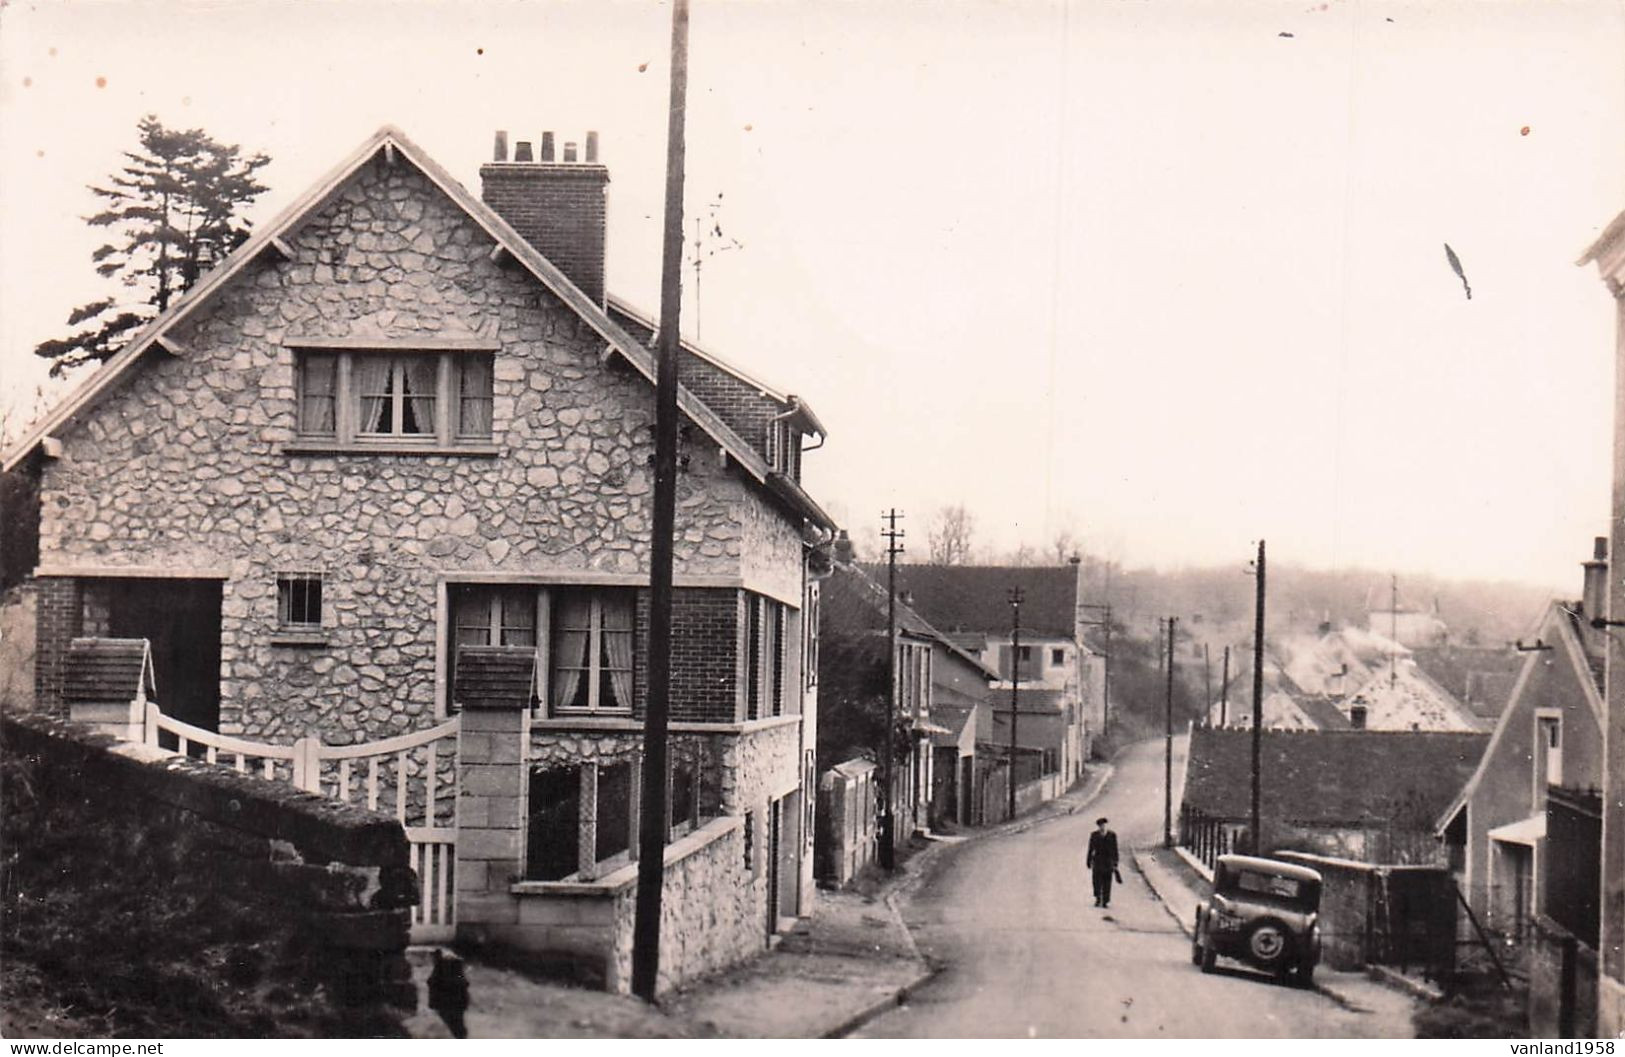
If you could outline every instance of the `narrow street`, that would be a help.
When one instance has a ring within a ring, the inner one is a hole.
[[[909,1004],[874,1020],[860,1034],[865,1037],[1410,1037],[1409,1001],[1385,994],[1372,1011],[1348,1010],[1323,994],[1291,988],[1227,962],[1214,975],[1204,975],[1190,962],[1190,942],[1132,866],[1131,848],[1158,845],[1163,831],[1163,747],[1159,741],[1134,746],[1116,758],[1117,770],[1098,798],[1080,811],[1018,832],[977,840],[944,856],[901,908],[922,952],[943,971],[911,996]],[[1095,908],[1083,859],[1087,835],[1098,816],[1107,815],[1122,844],[1124,884],[1115,888],[1110,909]]]

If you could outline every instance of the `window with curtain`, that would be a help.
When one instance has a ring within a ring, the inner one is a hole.
[[[466,351],[389,353],[358,351],[297,351],[296,356],[298,433],[303,440],[320,440],[363,447],[397,443],[428,444],[440,447],[488,443],[493,437],[493,357],[491,353]]]
[[[545,703],[550,714],[631,714],[634,689],[635,590],[630,588],[595,588],[543,585],[452,584],[449,590],[450,629],[447,637],[454,686],[457,648],[467,646],[527,647],[537,650],[537,701]]]
[[[633,695],[633,650],[634,592],[626,589],[563,588],[553,591],[550,711],[554,713],[631,713]]]

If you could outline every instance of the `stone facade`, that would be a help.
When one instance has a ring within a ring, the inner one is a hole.
[[[527,276],[490,261],[491,239],[414,169],[367,167],[341,195],[288,239],[298,258],[255,266],[182,329],[187,356],[156,359],[81,427],[66,433],[64,456],[45,473],[41,564],[209,569],[224,573],[220,729],[252,737],[290,737],[318,729],[329,742],[359,741],[430,724],[436,715],[436,588],[445,572],[546,574],[581,570],[635,574],[646,567],[653,394],[631,371],[600,362],[601,340]],[[385,341],[475,333],[495,334],[504,347],[495,360],[493,432],[498,455],[295,454],[295,336],[370,337]],[[693,458],[680,482],[676,567],[682,574],[742,576],[745,547],[771,552],[777,587],[799,596],[799,536],[712,455]],[[326,641],[318,647],[275,646],[277,570],[322,569]]]
[[[477,218],[399,150],[361,163],[323,202],[278,232],[278,253],[263,252],[197,305],[85,415],[59,432],[60,457],[44,464],[37,686],[42,706],[60,709],[60,657],[69,639],[106,623],[95,584],[130,577],[178,578],[219,585],[219,731],[282,744],[313,734],[329,744],[361,743],[432,726],[449,711],[450,599],[462,583],[647,587],[652,496],[653,387],[622,358],[606,356],[602,324],[514,262]],[[673,738],[673,758],[705,760],[707,786],[725,815],[760,812],[799,784],[802,718],[743,723],[745,604],[759,593],[786,605],[786,713],[812,713],[812,697],[801,685],[799,608],[806,589],[802,515],[787,509],[689,421],[676,503],[673,720],[694,728]],[[490,357],[492,391],[490,440],[348,443],[299,433],[302,356],[330,349]],[[633,720],[549,721],[540,711],[520,753],[528,766],[625,760],[639,749]],[[320,576],[320,625],[291,635],[279,609],[278,577]],[[509,805],[495,809],[492,791],[464,822],[477,829],[494,816],[520,827],[523,777],[481,772],[476,782],[501,784]],[[505,898],[514,875],[465,864],[459,851],[458,893]],[[636,609],[634,719],[642,713],[647,634],[647,589]],[[740,881],[752,929],[767,919],[764,882]],[[689,866],[677,889],[704,890]],[[810,860],[799,884],[810,902]]]

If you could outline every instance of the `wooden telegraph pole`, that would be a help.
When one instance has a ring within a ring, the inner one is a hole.
[[[1174,843],[1172,827],[1171,797],[1172,781],[1172,748],[1173,732],[1172,711],[1175,659],[1175,635],[1177,616],[1167,618],[1167,671],[1165,705],[1165,801],[1164,824],[1164,847],[1172,847]]]
[[[668,139],[660,320],[657,347],[655,459],[650,581],[651,587],[649,689],[645,719],[632,966],[632,992],[649,1003],[655,1000],[659,974],[659,953],[667,800],[667,741],[670,687],[672,587],[677,456],[681,275],[683,243],[683,204],[688,32],[688,0],[675,0],[672,25]]]
[[[888,569],[887,663],[888,681],[887,711],[883,750],[882,779],[885,785],[882,803],[880,861],[883,868],[890,870],[895,866],[895,737],[898,703],[896,607],[896,558],[905,549],[898,541],[904,537],[906,531],[897,529],[896,524],[904,515],[893,508],[882,515],[888,525],[880,533],[887,541]]]
[[[1008,794],[1009,818],[1014,819],[1016,815],[1018,746],[1017,729],[1019,709],[1020,635],[1020,607],[1024,599],[1024,591],[1019,586],[1011,589],[1008,596],[1012,609],[1011,697],[1010,776]]]
[[[1261,854],[1260,810],[1260,773],[1266,581],[1266,561],[1265,542],[1261,539],[1258,544],[1255,573],[1256,577],[1256,595],[1253,684],[1253,714],[1251,746],[1251,802],[1250,806],[1251,854]]]

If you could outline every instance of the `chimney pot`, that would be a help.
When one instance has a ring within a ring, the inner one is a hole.
[[[554,134],[549,131],[542,133],[540,161],[544,163],[550,163],[554,161]]]
[[[854,556],[853,544],[846,530],[840,530],[834,543],[834,553],[835,559],[839,564],[846,565],[852,564]]]
[[[515,146],[514,157],[514,162],[527,163],[532,161],[532,144],[528,141],[518,141]]]
[[[586,135],[585,152],[585,161],[588,163],[596,163],[598,159],[598,151],[599,143],[597,131],[588,131]]]
[[[1594,540],[1594,559],[1583,563],[1584,577],[1581,604],[1582,612],[1589,618],[1604,617],[1607,604],[1608,579],[1607,540],[1597,536]]]
[[[507,132],[503,130],[495,131],[493,154],[493,161],[501,163],[507,161],[508,147]]]
[[[566,163],[573,163],[577,161],[577,144],[571,140],[564,143],[562,161]]]

